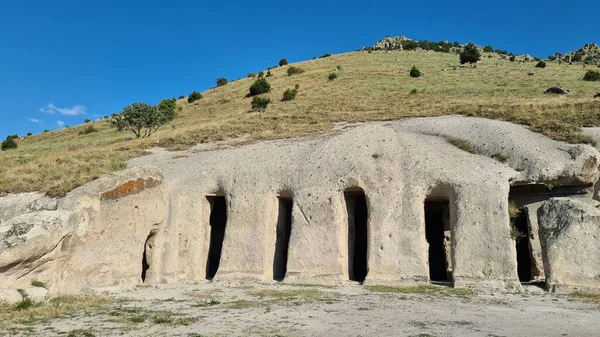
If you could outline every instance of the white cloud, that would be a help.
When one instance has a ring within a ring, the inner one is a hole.
[[[53,114],[57,113],[63,115],[75,116],[76,115],[85,115],[86,113],[86,107],[82,105],[76,105],[70,108],[60,108],[55,106],[51,103],[44,108],[40,108],[39,111],[45,113],[49,114]]]
[[[65,123],[63,121],[57,120],[57,124],[60,128],[64,127]]]
[[[32,118],[31,118],[27,119],[27,120],[33,123],[39,124],[43,124],[43,121],[38,119]]]

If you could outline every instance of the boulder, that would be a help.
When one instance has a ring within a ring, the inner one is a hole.
[[[45,300],[47,296],[48,292],[48,290],[42,287],[30,287],[25,289],[25,293],[26,293],[28,298],[35,302],[41,302]]]
[[[23,298],[19,292],[15,289],[0,289],[0,303],[13,304],[21,302]]]
[[[562,95],[565,94],[569,94],[573,93],[573,91],[569,89],[566,89],[558,87],[550,87],[543,93],[548,94],[558,94]]]
[[[574,291],[593,292],[600,292],[600,251],[598,247],[600,239],[600,203],[592,200],[563,197],[549,199],[543,204],[538,213],[539,217],[540,235],[546,278],[546,284],[549,290],[553,292],[566,293]]]

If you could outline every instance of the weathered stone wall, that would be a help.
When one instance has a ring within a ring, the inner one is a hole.
[[[546,276],[549,285],[600,287],[600,281],[589,276],[587,268],[594,267],[600,251],[594,237],[580,237],[588,248],[585,267],[569,267],[573,258],[563,263],[552,252],[565,250],[576,242],[572,240],[538,242],[538,208],[543,204],[544,214],[552,212],[545,201],[559,192],[549,192],[548,185],[563,194],[589,200],[598,177],[599,152],[588,146],[559,143],[510,123],[471,118],[443,117],[366,125],[334,135],[298,140],[267,142],[229,149],[199,152],[191,151],[182,156],[163,151],[133,160],[132,165],[152,164],[105,176],[71,192],[54,207],[34,207],[31,200],[24,201],[19,212],[0,219],[0,288],[26,287],[35,279],[47,283],[52,295],[104,291],[141,284],[143,269],[146,283],[205,281],[211,231],[209,223],[211,207],[207,197],[222,196],[226,200],[227,220],[219,267],[214,280],[241,279],[272,282],[279,212],[278,197],[293,198],[292,219],[285,283],[343,284],[349,282],[348,216],[344,191],[360,189],[365,193],[368,211],[367,232],[367,270],[365,284],[406,285],[429,283],[429,244],[426,239],[424,202],[428,198],[441,198],[448,201],[452,281],[455,287],[497,291],[517,291],[521,289],[517,273],[517,256],[508,213],[509,198],[528,209],[532,256],[539,281]],[[478,154],[466,152],[450,144],[447,138],[461,138],[473,144]],[[521,195],[513,193],[516,185],[546,186],[543,193]],[[555,217],[540,218],[539,228],[550,228],[556,225]],[[583,228],[574,217],[562,217],[566,227]],[[489,158],[499,151],[510,157],[505,164]],[[0,214],[8,214],[6,199],[0,199]]]

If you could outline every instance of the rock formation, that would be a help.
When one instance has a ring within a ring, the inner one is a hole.
[[[432,118],[418,118],[360,125],[337,134],[304,139],[271,141],[236,148],[188,152],[184,155],[160,150],[129,162],[134,168],[102,177],[69,193],[57,202],[39,195],[14,196],[0,200],[0,289],[26,288],[34,279],[46,284],[51,295],[106,291],[146,283],[167,283],[236,279],[317,284],[343,284],[352,282],[401,286],[443,281],[458,288],[492,291],[520,291],[522,282],[546,281],[550,291],[600,291],[598,231],[600,216],[592,199],[599,174],[600,153],[591,146],[561,143],[511,123],[469,117],[448,116]],[[473,146],[475,154],[461,150],[448,141],[458,139]],[[519,217],[510,219],[509,203],[521,210]],[[506,158],[504,163],[491,158]]]

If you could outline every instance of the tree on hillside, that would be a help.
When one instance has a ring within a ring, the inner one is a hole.
[[[286,58],[282,58],[279,62],[279,66],[283,66],[288,64],[288,62]]]
[[[217,84],[217,86],[223,86],[227,84],[228,82],[226,78],[222,77],[221,77],[216,80]]]
[[[15,149],[18,147],[16,142],[14,140],[13,136],[7,136],[6,140],[1,143],[1,150],[4,151],[11,149]]]
[[[487,52],[490,53],[494,51],[493,47],[490,45],[486,45],[488,46],[485,46],[483,50],[485,51],[483,52]]]
[[[463,49],[459,56],[460,58],[460,63],[463,64],[467,63],[471,64],[475,63],[479,61],[481,57],[481,54],[478,49],[474,44],[470,43],[468,43]]]
[[[130,131],[134,133],[137,138],[145,138],[156,132],[160,127],[174,119],[175,115],[175,99],[167,99],[162,101],[156,106],[141,102],[135,103],[124,108],[122,112],[118,114],[113,114],[109,121],[110,125],[120,131]]]

